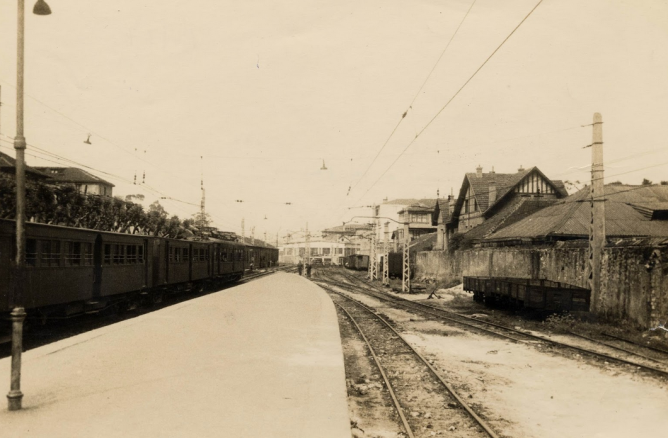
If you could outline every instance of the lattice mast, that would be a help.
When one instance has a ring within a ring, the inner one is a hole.
[[[385,222],[384,227],[383,252],[383,261],[382,284],[384,285],[389,285],[389,244],[388,240],[389,232],[389,222]]]
[[[409,213],[405,212],[404,232],[403,255],[402,282],[402,292],[409,293],[411,290],[410,281],[409,250],[410,239],[409,232],[408,214]]]
[[[306,223],[305,234],[305,258],[304,256],[305,265],[309,265],[310,263],[310,235],[308,229],[308,222]]]

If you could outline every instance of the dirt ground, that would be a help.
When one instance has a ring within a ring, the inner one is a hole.
[[[426,356],[433,360],[436,368],[501,436],[546,438],[579,437],[622,437],[663,436],[668,434],[668,381],[641,374],[631,367],[595,362],[575,354],[554,353],[532,345],[518,344],[469,332],[399,310],[389,308],[372,298],[356,295],[359,300],[375,307],[394,321],[409,341]],[[472,297],[459,289],[438,291],[442,299],[429,301],[457,307],[467,306]],[[426,299],[426,294],[401,296],[410,299]]]

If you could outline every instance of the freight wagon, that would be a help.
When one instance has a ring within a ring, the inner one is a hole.
[[[569,311],[589,311],[591,290],[559,282],[542,279],[535,280],[531,279],[498,277],[482,277],[464,276],[463,281],[463,289],[473,293],[473,300],[487,304],[506,304],[516,307],[525,308],[548,312]]]

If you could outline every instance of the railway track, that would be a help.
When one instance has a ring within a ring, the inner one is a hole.
[[[330,294],[335,304],[351,323],[364,341],[377,367],[392,401],[405,433],[409,437],[431,437],[437,432],[444,432],[453,437],[498,437],[490,425],[471,408],[439,374],[429,362],[418,352],[388,323],[370,308],[327,286],[323,286]],[[424,406],[430,406],[432,412],[425,413]]]
[[[569,350],[601,360],[631,366],[638,370],[668,378],[668,363],[664,360],[622,348],[613,346],[591,338],[582,340],[587,347],[578,346],[491,322],[478,319],[447,310],[443,308],[409,300],[389,294],[378,287],[345,272],[339,274],[348,281],[343,282],[333,279],[331,274],[320,271],[318,280],[322,280],[340,288],[352,292],[363,293],[390,304],[397,308],[401,308],[457,325],[483,334],[508,340],[512,342],[551,347]]]

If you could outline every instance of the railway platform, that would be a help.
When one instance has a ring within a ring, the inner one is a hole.
[[[279,273],[227,289],[32,350],[24,353],[22,370],[23,410],[10,412],[4,406],[0,411],[0,435],[22,437],[280,437],[329,438],[350,437],[343,358],[335,307],[325,292],[305,279],[292,274]],[[9,357],[0,361],[0,375],[7,378],[0,390],[8,393],[10,361]]]

